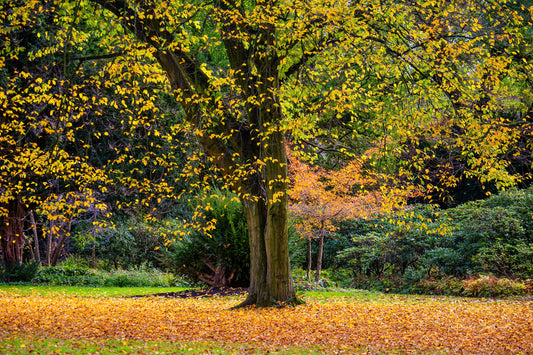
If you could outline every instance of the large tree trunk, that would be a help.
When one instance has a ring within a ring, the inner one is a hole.
[[[274,133],[269,141],[267,156],[273,157],[273,163],[267,163],[263,172],[264,176],[260,181],[256,181],[255,188],[260,185],[259,190],[266,191],[266,199],[260,197],[255,199],[243,200],[243,204],[247,219],[250,244],[250,284],[248,297],[241,305],[255,304],[261,306],[270,306],[278,304],[296,304],[300,302],[296,297],[290,267],[288,240],[288,197],[286,193],[287,187],[287,161],[284,142],[281,134]],[[250,190],[250,195],[257,197],[262,194],[257,191]]]
[[[287,217],[287,209],[280,205],[275,208],[268,208],[263,200],[255,203],[249,202],[244,205],[248,226],[250,245],[250,283],[248,297],[241,305],[256,304],[260,306],[269,306],[277,304],[294,304],[300,302],[296,299],[290,268],[288,244]]]

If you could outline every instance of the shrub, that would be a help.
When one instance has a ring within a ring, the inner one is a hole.
[[[214,223],[214,229],[208,232],[189,230],[186,236],[171,246],[169,251],[163,254],[159,259],[168,270],[179,276],[203,281],[213,286],[249,286],[249,260],[250,256],[248,235],[248,231],[244,211],[241,204],[233,194],[215,191],[210,196],[206,196],[197,200],[203,211],[203,219],[200,223],[200,227],[205,227],[209,222]]]
[[[133,267],[127,270],[120,269],[102,273],[105,279],[104,284],[105,286],[126,287],[167,287],[176,286],[182,283],[171,274],[166,273],[156,268],[152,267],[146,262],[137,267]]]
[[[103,286],[128,287],[167,287],[176,286],[180,283],[173,275],[163,272],[155,268],[151,268],[141,267],[142,268],[127,270],[116,270],[104,273],[105,280]]]
[[[498,278],[488,275],[482,275],[480,277],[463,281],[463,290],[462,294],[465,296],[482,297],[495,297],[519,295],[525,294],[527,289],[525,284],[504,278]]]
[[[88,286],[96,287],[101,286],[132,287],[169,287],[183,284],[172,275],[155,268],[151,267],[148,263],[144,263],[139,267],[132,268],[127,270],[121,269],[117,269],[109,271],[101,271],[88,268],[84,266],[80,266],[81,262],[75,264],[71,260],[57,267],[42,267],[37,273],[33,281],[40,283],[45,283],[51,285],[65,285]]]
[[[409,289],[410,293],[425,294],[436,295],[440,295],[457,296],[462,295],[464,287],[462,281],[458,279],[447,276],[446,277],[431,279],[423,279],[419,280]]]
[[[2,266],[0,269],[0,280],[7,282],[28,282],[32,280],[35,276],[39,267],[39,262],[32,262],[30,263],[24,263],[20,265],[16,263],[10,266]]]
[[[34,281],[40,283],[45,283],[51,285],[67,285],[90,286],[96,287],[104,285],[104,277],[96,271],[88,268],[67,266],[57,266],[53,267],[44,267],[39,269],[34,277]]]
[[[456,278],[448,277],[433,279],[423,279],[418,281],[411,290],[412,293],[458,296],[479,297],[503,297],[525,295],[528,291],[527,286],[523,283],[504,278],[499,278],[488,275],[484,275],[464,280],[460,280]]]
[[[144,262],[157,263],[157,258],[161,252],[156,250],[164,247],[167,238],[165,236],[175,227],[170,221],[166,221],[170,226],[163,227],[152,223],[148,223],[140,218],[132,218],[122,222],[116,222],[116,226],[112,228],[106,228],[93,235],[87,234],[76,234],[73,239],[76,253],[86,259],[97,259],[107,264],[106,269],[129,268],[141,265]]]
[[[398,214],[382,216],[369,220],[344,222],[339,230],[348,233],[352,244],[337,254],[338,264],[345,268],[350,268],[354,273],[354,285],[373,287],[380,284],[397,287],[397,291],[410,291],[422,287],[417,282],[424,279],[445,278],[463,278],[483,272],[493,274],[497,277],[527,279],[533,277],[533,244],[532,215],[533,189],[517,190],[503,193],[485,200],[470,202],[445,211],[428,206],[417,206]],[[446,285],[432,285],[438,289]]]
[[[473,261],[477,263],[481,271],[507,277],[517,277],[523,279],[533,278],[533,243],[526,243],[522,241],[508,243],[510,242],[498,238],[494,244],[480,248],[477,254],[473,256]]]

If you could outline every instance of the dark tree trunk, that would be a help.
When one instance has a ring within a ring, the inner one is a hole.
[[[70,219],[67,223],[66,227],[59,229],[61,236],[54,249],[50,260],[51,264],[51,266],[56,266],[58,262],[61,255],[65,248],[64,246],[67,240],[70,236],[71,226],[71,221]]]
[[[310,275],[310,273],[312,265],[312,242],[311,237],[308,237],[307,240],[307,253],[308,251],[307,260],[307,265],[306,276],[308,281],[310,281],[311,280]]]
[[[52,247],[54,233],[55,229],[54,221],[52,219],[50,222],[50,229],[48,233],[46,235],[47,240],[46,247],[46,256],[45,254],[46,262],[46,266],[52,266],[51,262],[51,258],[53,246]]]
[[[17,200],[10,203],[8,207],[8,216],[0,219],[0,249],[2,253],[3,264],[6,266],[22,265],[23,261],[23,253],[24,241],[25,239],[23,234],[24,228],[24,220],[26,213],[26,211],[22,203],[18,200]]]
[[[320,280],[320,276],[321,272],[323,255],[324,244],[325,234],[324,230],[320,230],[319,245],[317,258],[317,262],[315,278],[315,282],[317,282]]]
[[[34,252],[35,260],[39,265],[40,266],[41,265],[41,261],[40,248],[38,235],[36,223],[34,216],[34,214],[32,210],[29,211],[30,222],[32,229],[34,241]]]
[[[266,191],[266,199],[260,198],[253,200],[242,200],[247,219],[250,243],[250,280],[249,295],[242,305],[255,304],[262,306],[269,306],[277,304],[296,304],[300,302],[296,297],[290,267],[288,240],[288,197],[286,193],[287,185],[287,160],[284,142],[281,135],[273,134],[268,145],[268,155],[274,158],[278,163],[267,163],[263,173],[263,178],[256,184],[263,185],[260,190]],[[261,196],[260,192],[250,190],[251,196]]]
[[[262,306],[269,306],[279,303],[293,304],[297,302],[290,270],[288,243],[288,233],[286,229],[286,215],[278,209],[266,208],[264,201],[255,203],[249,202],[245,204],[245,212],[247,217],[250,245],[250,282],[248,298],[241,305],[255,304]]]

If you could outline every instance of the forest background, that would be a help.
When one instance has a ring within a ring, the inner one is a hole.
[[[215,286],[252,286],[248,302],[293,300],[292,279],[302,288],[331,286],[375,288],[390,291],[478,294],[531,292],[533,245],[533,194],[531,190],[533,101],[532,84],[532,9],[530,1],[479,2],[421,1],[364,1],[345,4],[331,1],[263,2],[167,2],[85,1],[2,1],[1,21],[0,94],[0,239],[3,279],[99,285],[107,280],[96,271],[154,266],[176,273],[180,283],[204,282]],[[285,281],[261,283],[263,270],[274,270],[266,279]],[[37,268],[54,266],[67,259],[64,268]],[[127,278],[115,277],[111,282],[124,283]]]

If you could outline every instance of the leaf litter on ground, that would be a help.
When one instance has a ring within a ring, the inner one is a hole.
[[[295,307],[229,309],[242,301],[242,296],[198,298],[174,298],[162,297],[116,298],[23,296],[0,293],[0,339],[16,335],[27,335],[65,339],[105,339],[186,342],[209,342],[250,344],[257,348],[270,349],[286,346],[320,347],[335,352],[357,349],[373,352],[383,351],[453,353],[533,353],[533,302],[529,301],[455,298],[390,297],[388,301],[367,299],[351,299],[347,297],[332,297],[325,301],[308,296],[306,304]]]

